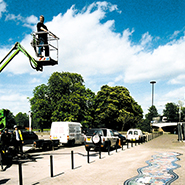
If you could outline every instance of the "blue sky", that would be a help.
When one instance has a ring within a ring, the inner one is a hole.
[[[95,92],[99,91],[102,85],[107,84],[111,86],[121,85],[127,88],[133,97],[141,106],[145,115],[152,102],[151,89],[150,80],[156,80],[155,86],[154,103],[160,114],[166,103],[173,102],[177,104],[179,100],[184,102],[185,88],[185,39],[184,35],[185,31],[185,0],[150,0],[117,0],[103,1],[81,0],[74,0],[65,1],[59,0],[51,1],[47,0],[43,1],[29,0],[25,1],[17,0],[0,0],[0,22],[1,26],[0,49],[0,60],[3,58],[15,42],[19,42],[31,55],[35,56],[33,50],[30,45],[31,38],[30,33],[36,30],[36,25],[40,15],[45,15],[45,23],[50,31],[54,33],[60,38],[59,43],[59,65],[51,67],[45,67],[43,72],[36,72],[30,66],[27,57],[21,53],[15,57],[7,67],[0,73],[0,108],[6,108],[12,111],[15,115],[19,112],[24,112],[28,113],[30,106],[27,97],[32,97],[34,88],[39,85],[46,84],[51,74],[56,71],[60,72],[65,71],[78,73],[82,75],[85,81],[85,86]]]

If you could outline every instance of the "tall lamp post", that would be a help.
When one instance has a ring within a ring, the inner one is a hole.
[[[152,107],[154,104],[154,83],[155,85],[156,81],[150,81],[150,84],[152,84]]]
[[[150,84],[152,84],[152,108],[154,104],[154,84],[157,82],[155,81],[150,81]],[[149,131],[150,130],[151,133],[152,126],[151,125],[152,121],[151,120]],[[153,114],[153,116],[154,116],[154,115]],[[152,120],[153,120],[153,119],[152,118]]]
[[[31,117],[32,115],[30,110],[29,112],[29,132],[31,132],[31,120],[32,118]]]

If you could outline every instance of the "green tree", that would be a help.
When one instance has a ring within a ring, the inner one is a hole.
[[[44,84],[41,85],[36,87],[33,92],[34,95],[33,98],[30,99],[32,115],[32,123],[33,127],[39,127],[42,131],[44,127],[45,128],[46,128],[50,127],[51,121],[52,108],[51,101],[49,95],[48,86]]]
[[[106,127],[115,129],[119,130],[123,130],[125,126],[127,128],[125,129],[136,126],[134,125],[141,120],[143,116],[143,112],[140,106],[134,100],[130,95],[129,91],[124,87],[120,86],[112,87],[107,86],[109,85],[103,85],[101,89],[97,94],[95,98],[95,125],[98,127]]]
[[[167,117],[167,121],[170,122],[177,122],[179,119],[179,110],[178,106],[174,103],[168,103],[165,105],[165,109],[163,111],[163,116]]]
[[[23,127],[23,128],[28,127],[29,127],[29,118],[27,114],[25,113],[19,112],[15,117],[15,121],[17,125]]]
[[[85,126],[91,125],[93,118],[91,112],[93,103],[94,93],[89,89],[85,89],[84,81],[81,75],[74,73],[64,72],[60,73],[56,72],[51,75],[48,81],[47,85],[42,84],[42,85],[35,88],[34,92],[34,96],[31,100],[31,108],[33,115],[34,122],[35,122],[42,127],[50,126],[52,121],[74,121],[81,122]]]
[[[7,128],[13,128],[14,125],[16,125],[15,118],[15,117],[11,111],[9,110],[7,110],[6,116],[6,120]]]
[[[49,91],[50,93],[50,97],[52,100],[52,105],[53,109],[52,118],[51,116],[52,121],[57,121],[61,120],[66,121],[75,121],[82,122],[82,123],[87,121],[86,118],[90,119],[91,120],[87,114],[87,107],[88,107],[91,96],[89,97],[90,93],[91,95],[93,94],[88,88],[87,91],[84,85],[84,81],[81,75],[74,73],[65,72],[61,73],[55,72],[57,73],[53,73],[48,82]]]
[[[151,120],[152,122],[154,117],[158,117],[159,115],[155,106],[154,105],[152,106],[147,110],[149,111],[148,114],[145,115],[145,119],[146,118],[143,123],[145,126],[143,130],[150,132],[151,132]]]

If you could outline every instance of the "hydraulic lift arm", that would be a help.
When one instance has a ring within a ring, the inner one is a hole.
[[[1,109],[0,112],[0,131],[2,131],[6,126],[6,114],[7,110],[3,109]]]
[[[37,61],[19,44],[21,43],[16,42],[15,44],[5,57],[0,61],[0,73],[9,63],[20,51],[26,55],[29,59],[31,65],[33,69],[37,69],[35,70],[39,71],[37,70],[41,71],[43,70],[43,66],[39,65]],[[6,61],[7,56],[8,58]]]

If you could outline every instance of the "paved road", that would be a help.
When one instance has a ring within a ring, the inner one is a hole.
[[[116,154],[116,150],[112,151],[110,156],[108,153],[103,153],[100,160],[97,152],[91,152],[90,160],[90,164],[87,163],[87,159],[86,152],[83,146],[79,146],[72,148],[61,148],[61,149],[49,152],[45,152],[31,153],[32,157],[36,159],[36,162],[27,162],[22,165],[23,175],[23,184],[29,185],[30,184],[56,185],[65,184],[72,184],[79,185],[86,184],[92,185],[96,184],[101,185],[119,185],[123,184],[126,180],[137,175],[138,175],[137,169],[141,167],[147,166],[146,161],[150,159],[154,155],[158,152],[178,152],[184,155],[179,155],[180,161],[175,162],[182,166],[174,171],[179,177],[172,185],[184,185],[185,179],[184,175],[185,173],[185,166],[184,168],[185,157],[184,153],[185,149],[185,144],[177,141],[177,135],[162,135],[157,138],[150,141],[141,145],[139,145],[126,149],[125,145],[123,152],[120,148]],[[18,165],[13,165],[5,171],[0,173],[0,184],[5,181],[7,185],[14,184],[14,185],[19,183],[18,176]],[[52,153],[54,160],[54,177],[50,178],[50,165],[49,160]],[[71,149],[74,153],[74,165],[75,169],[71,170]]]

